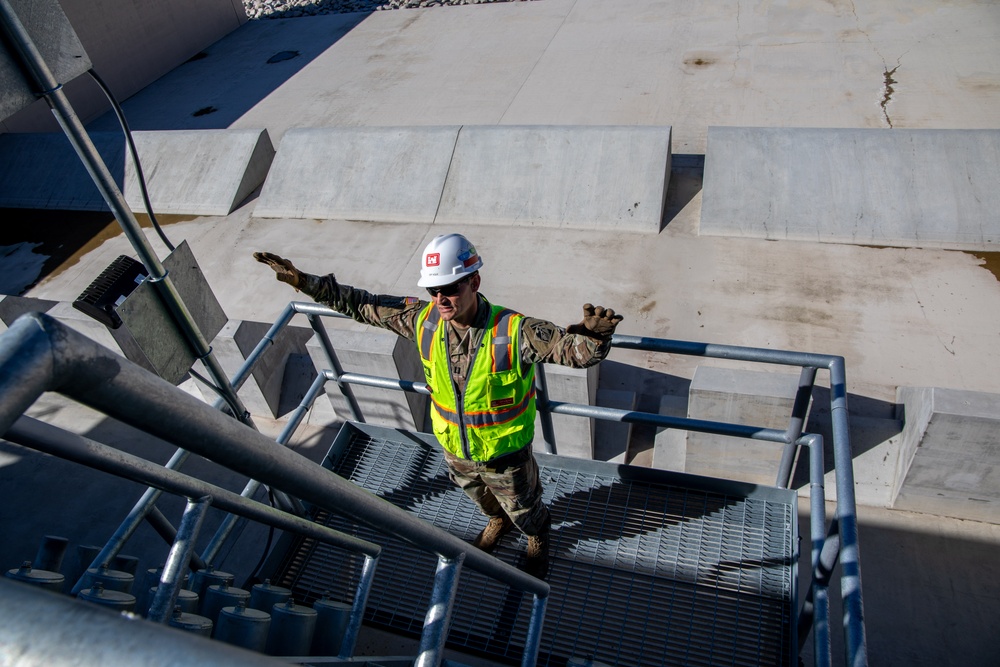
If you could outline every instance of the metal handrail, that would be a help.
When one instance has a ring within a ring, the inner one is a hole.
[[[549,585],[360,488],[198,400],[151,373],[117,355],[47,315],[31,313],[18,318],[0,339],[0,434],[4,434],[43,392],[55,391],[140,430],[170,442],[242,474],[288,492],[327,511],[352,518],[451,561],[462,559],[467,567],[535,597],[534,609],[543,615]],[[526,646],[522,665],[533,665],[537,657],[541,620],[532,617],[533,645]]]
[[[829,631],[827,585],[834,566],[839,561],[845,635],[845,663],[854,667],[868,665],[862,596],[856,503],[847,401],[845,360],[841,356],[632,336],[617,334],[611,340],[612,347],[663,353],[800,367],[799,384],[787,429],[783,430],[554,401],[548,399],[542,365],[536,368],[537,403],[547,452],[555,453],[554,432],[551,425],[551,413],[762,440],[784,445],[776,486],[787,488],[791,475],[795,449],[806,446],[810,452],[812,580],[799,620],[813,620],[816,665],[830,665],[831,642]],[[837,510],[828,532],[825,526],[823,439],[817,434],[802,434],[817,369],[830,372],[830,392]],[[425,382],[379,377],[343,371],[337,362],[335,371],[323,370],[316,379],[336,382],[346,397],[352,384],[426,394],[430,393]],[[331,363],[337,359],[327,332],[318,323],[317,317],[348,318],[335,310],[313,303],[291,302],[278,320],[287,323],[295,312],[307,314]],[[355,402],[350,406],[357,421],[364,421]]]

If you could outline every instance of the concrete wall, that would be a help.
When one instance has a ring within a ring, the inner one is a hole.
[[[59,0],[93,64],[93,68],[120,100],[127,98],[195,55],[200,51],[248,21],[241,0],[108,0]],[[110,108],[103,94],[89,76],[81,76],[65,84],[65,91],[81,119],[86,123]],[[0,132],[59,131],[45,101],[39,101],[0,123]]]

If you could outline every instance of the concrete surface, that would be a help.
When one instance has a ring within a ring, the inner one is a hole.
[[[709,235],[898,246],[997,250],[1000,246],[1000,191],[994,185],[1000,181],[1000,130],[838,129],[710,127],[708,133],[700,233]]]
[[[0,136],[0,204],[4,208],[29,208],[84,211],[106,211],[110,209],[65,135],[61,133],[30,133],[18,134],[8,133]],[[120,189],[124,189],[126,144],[121,132],[91,132],[91,141]]]
[[[997,438],[1000,414],[1000,395],[938,388],[904,387],[899,390],[899,403],[905,411],[905,420],[893,508],[931,512],[1000,524],[1000,443]]]
[[[578,321],[582,303],[601,303],[625,314],[621,333],[844,355],[852,417],[871,418],[873,437],[855,442],[855,468],[876,466],[901,446],[873,424],[891,421],[898,387],[936,387],[1000,394],[1000,294],[993,254],[943,250],[698,236],[708,126],[919,129],[997,129],[1000,97],[1000,4],[969,0],[896,2],[689,3],[678,0],[543,0],[249,24],[125,102],[134,129],[265,128],[276,143],[289,129],[314,127],[484,125],[613,125],[672,126],[673,158],[662,231],[638,238],[613,231],[455,225],[471,236],[484,257],[483,292],[499,303],[564,324]],[[861,507],[861,555],[871,664],[992,665],[1000,651],[995,625],[1000,599],[990,567],[1000,556],[997,525],[873,507]],[[385,293],[416,294],[419,252],[442,228],[428,224],[254,218],[252,201],[228,215],[176,222],[165,229],[172,239],[187,238],[230,317],[269,323],[296,294],[250,257],[254,250],[276,251],[311,273],[334,271],[344,281]],[[22,504],[4,506],[14,516],[33,514],[4,545],[6,554],[34,553],[39,535],[67,525],[74,540],[106,535],[139,492],[117,491],[129,501],[103,504],[114,520],[62,523],[66,497],[29,481],[47,470],[43,459],[4,449],[4,488]],[[656,412],[663,394],[683,394],[703,359],[616,350],[601,370],[606,389],[638,389],[637,407]],[[56,301],[70,300],[118,254],[131,251],[120,234],[87,251],[39,284],[29,295]],[[302,435],[313,451],[325,450],[322,430]],[[269,65],[266,60],[284,50],[299,50],[302,56]],[[110,130],[113,119],[103,118],[91,127]],[[208,105],[219,111],[195,117],[191,113]],[[719,367],[758,370],[749,366],[718,361]]]
[[[227,215],[261,185],[270,168],[274,152],[266,130],[223,130],[144,132],[138,131],[133,134],[154,214]],[[6,134],[0,137],[0,206],[65,210],[110,210],[66,137],[61,133]],[[145,208],[134,163],[122,132],[92,132],[91,139],[133,211],[142,212]]]
[[[254,216],[261,218],[340,218],[353,220],[428,223],[435,219],[459,131],[459,127],[423,127],[419,128],[330,128],[293,130],[283,136],[274,164],[254,209]]]
[[[629,232],[659,233],[670,172],[670,128],[625,126],[464,126],[459,134],[435,222],[440,225],[490,224],[508,227],[535,226]]]
[[[222,37],[248,21],[240,0],[172,0],[168,3],[152,0],[134,0],[124,9],[118,0],[57,0],[73,27],[94,69],[118,98],[125,99],[198,53],[201,48]],[[81,76],[70,81],[60,80],[78,115],[87,122],[111,107],[105,96],[89,76]],[[40,100],[10,117],[0,118],[0,131],[23,132],[58,131],[58,127],[46,103]]]

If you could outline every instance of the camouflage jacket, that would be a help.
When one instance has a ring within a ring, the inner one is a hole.
[[[378,295],[337,282],[334,275],[318,276],[302,274],[305,279],[300,289],[315,300],[360,322],[387,329],[411,341],[416,341],[416,322],[419,314],[428,302],[414,297]],[[602,342],[582,335],[568,334],[564,328],[542,319],[526,317],[522,320],[520,331],[520,350],[522,363],[551,363],[577,368],[586,368],[603,360],[610,350],[610,341]],[[481,343],[490,310],[487,299],[480,294],[476,323],[461,336],[454,327],[448,327],[448,346],[453,375],[460,390],[464,390],[471,354]]]

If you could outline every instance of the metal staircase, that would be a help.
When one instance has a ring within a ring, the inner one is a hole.
[[[798,549],[796,494],[791,491],[641,468],[538,454],[546,500],[553,517],[552,566],[547,580],[551,586],[538,665],[565,665],[571,657],[621,665],[785,665],[796,664],[795,602]],[[432,436],[352,423],[344,426],[323,466],[464,540],[472,540],[486,522],[448,477],[442,456]],[[378,577],[369,596],[366,622],[396,631],[419,635],[431,593],[434,558],[342,517],[318,509],[314,518],[323,525],[383,544]],[[448,646],[501,659],[518,660],[524,645],[530,608],[520,593],[472,572],[459,585]],[[349,597],[355,583],[349,558],[309,538],[291,544],[275,578],[294,591],[296,599],[311,600],[332,593]],[[511,538],[495,552],[502,560],[518,565],[524,551],[523,539]]]
[[[445,644],[523,665],[618,664],[651,665],[795,665],[802,641],[812,632],[816,665],[831,664],[828,586],[833,566],[840,561],[848,665],[867,664],[842,358],[618,336],[614,346],[802,366],[802,395],[808,394],[817,369],[829,369],[839,512],[828,528],[824,514],[822,437],[801,433],[806,402],[797,401],[785,431],[546,401],[541,372],[539,403],[543,415],[559,413],[739,436],[780,443],[787,453],[808,450],[811,475],[811,584],[802,597],[796,588],[799,553],[796,493],[786,488],[792,456],[785,458],[775,487],[539,454],[547,502],[554,520],[553,565],[546,584],[517,569],[524,547],[511,536],[492,558],[468,545],[485,521],[449,480],[433,436],[351,422],[340,431],[322,468],[283,447],[326,382],[334,381],[350,397],[351,383],[426,393],[424,383],[343,373],[319,319],[335,313],[313,304],[291,304],[237,374],[236,389],[276,334],[297,312],[306,313],[329,356],[331,369],[320,373],[276,443],[45,316],[26,315],[0,337],[0,431],[2,437],[191,498],[160,587],[175,596],[197,532],[197,513],[214,500],[227,510],[282,528],[288,535],[271,560],[274,578],[294,589],[296,600],[311,602],[327,592],[352,604],[351,628],[338,655],[321,661],[351,660],[360,622],[422,637],[413,665],[442,665]],[[242,496],[202,485],[176,470],[155,466],[76,435],[35,429],[19,415],[44,391],[55,391],[156,436],[253,478]],[[282,490],[305,503],[312,521],[246,499],[258,483]],[[206,563],[237,530],[225,524],[202,556]],[[101,555],[114,555],[126,541],[116,534]],[[8,627],[6,641],[21,639]],[[169,599],[153,606],[169,610]],[[350,402],[360,420],[360,405]]]

